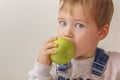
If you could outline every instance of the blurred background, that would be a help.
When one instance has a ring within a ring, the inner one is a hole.
[[[32,69],[34,64],[34,62],[38,54],[43,41],[52,36],[55,36],[57,31],[56,32],[57,26],[57,18],[58,0],[0,0],[0,80],[27,80],[27,75],[28,71]],[[104,40],[100,42],[99,46],[107,50],[115,51],[119,51],[120,52],[120,9],[120,0],[114,0],[115,11],[114,14],[111,25],[110,32],[107,38]]]

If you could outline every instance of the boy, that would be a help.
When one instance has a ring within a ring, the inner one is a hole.
[[[29,73],[29,80],[120,80],[120,61],[119,63],[120,58],[120,54],[119,54],[115,52],[107,52],[102,49],[98,48],[97,47],[98,43],[106,37],[109,31],[110,23],[113,13],[113,4],[112,0],[60,0],[60,5],[58,19],[58,33],[57,37],[50,38],[48,41],[46,41],[41,50],[37,61],[36,61],[34,69],[30,72]],[[54,44],[53,41],[60,37],[63,37],[73,42],[73,43],[75,47],[75,51],[73,59],[68,63],[64,65],[58,65],[54,63],[52,63],[49,57],[50,54],[54,54],[57,52],[52,49],[53,47],[57,47],[57,44]]]

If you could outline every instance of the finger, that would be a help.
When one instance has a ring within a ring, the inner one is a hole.
[[[56,50],[50,49],[49,49],[45,51],[47,55],[54,54],[56,53]]]
[[[57,39],[57,37],[53,37],[49,39],[48,39],[45,44],[47,44],[51,42],[52,42]]]
[[[45,46],[44,50],[45,50],[57,47],[58,45],[55,43],[49,43]]]

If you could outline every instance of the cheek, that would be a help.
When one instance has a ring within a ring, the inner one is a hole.
[[[97,33],[93,33],[90,39],[92,40],[90,41],[99,41],[98,38],[98,33],[96,32]]]
[[[96,33],[88,33],[90,34],[85,34],[76,36],[75,43],[76,48],[82,47],[80,48],[85,47],[89,47],[93,45],[95,46],[97,43],[98,42],[97,35]]]
[[[62,35],[62,28],[58,27],[57,30],[57,35],[60,36]]]
[[[97,36],[98,38],[97,33],[92,33],[88,35],[85,40],[86,40],[86,43],[92,46],[93,45],[97,43],[98,41],[98,40]]]

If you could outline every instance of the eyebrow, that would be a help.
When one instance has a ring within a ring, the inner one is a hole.
[[[58,16],[58,20],[67,20],[65,18],[59,17]]]
[[[88,21],[79,19],[75,19],[75,21],[79,21],[78,22],[80,21],[83,22],[88,23]],[[59,17],[58,16],[58,20],[67,20],[65,18]]]
[[[88,23],[88,21],[80,19],[75,19],[75,21],[81,21],[87,23]]]

